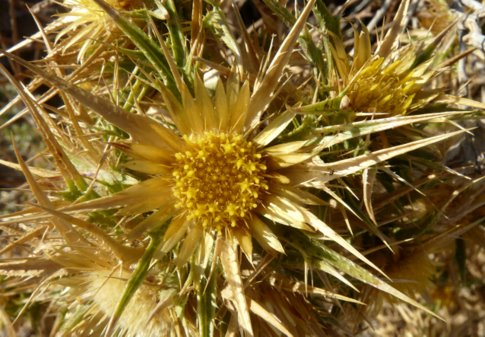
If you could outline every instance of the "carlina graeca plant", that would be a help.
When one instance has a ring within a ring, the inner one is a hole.
[[[333,7],[319,0],[295,4],[266,0],[257,5],[264,15],[257,23],[244,22],[236,2],[152,0],[122,1],[66,0],[61,3],[64,12],[38,31],[47,55],[42,60],[27,62],[13,53],[27,42],[2,52],[3,57],[22,67],[31,79],[23,84],[2,65],[2,73],[18,93],[0,114],[8,116],[3,128],[21,118],[33,120],[46,148],[39,154],[48,164],[42,167],[24,158],[13,141],[17,162],[2,160],[2,164],[23,172],[31,198],[15,212],[0,216],[2,242],[0,266],[2,293],[0,323],[11,336],[28,315],[51,336],[347,336],[357,334],[384,301],[402,301],[440,320],[439,311],[425,302],[426,296],[457,239],[471,234],[483,237],[484,177],[460,173],[460,169],[446,164],[446,146],[470,130],[458,127],[458,122],[483,118],[484,103],[454,94],[447,77],[473,50],[453,54],[457,44],[454,22],[434,34],[413,34],[408,25],[411,0],[398,2],[393,19],[378,38],[361,23],[355,22],[350,30]],[[466,197],[468,207],[458,207]],[[45,314],[33,315],[40,307]]]

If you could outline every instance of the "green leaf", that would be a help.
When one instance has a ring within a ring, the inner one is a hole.
[[[218,7],[214,7],[212,11],[208,13],[204,19],[204,25],[208,27],[212,33],[219,39],[223,41],[228,48],[233,52],[238,61],[241,61],[242,57],[236,38],[233,35],[224,18],[224,14]]]
[[[420,123],[443,122],[453,117],[464,117],[473,113],[472,112],[462,111],[451,111],[449,112],[442,112],[409,116],[396,116],[371,120],[355,122],[347,124],[332,125],[317,129],[316,131],[322,134],[328,134],[320,139],[320,144],[325,148],[329,148],[335,145],[356,137],[360,137],[374,133],[396,128],[411,124]],[[313,105],[308,105],[310,106],[303,107],[304,111],[309,111]]]
[[[263,0],[265,4],[278,18],[282,20],[287,27],[291,27],[295,22],[296,20],[295,18],[286,7],[282,6],[278,1],[274,0]]]
[[[199,327],[200,337],[210,337],[214,335],[214,320],[216,305],[216,285],[215,278],[211,278],[207,279],[204,277],[201,281],[198,287],[197,300],[197,311]]]
[[[456,23],[453,23],[453,24],[449,26],[438,35],[433,40],[425,49],[417,54],[415,59],[413,63],[410,68],[410,70],[411,70],[430,59],[439,44],[443,39],[450,31],[453,27],[454,28]]]
[[[329,263],[341,271],[355,278],[360,281],[373,287],[379,290],[387,293],[415,307],[420,309],[429,314],[442,320],[442,318],[425,307],[393,287],[388,283],[380,279],[365,269],[332,250],[322,245],[319,245],[321,260],[314,261],[312,265],[316,268],[319,268],[321,264]]]
[[[316,12],[317,14],[323,22],[325,27],[326,28],[338,38],[341,39],[340,20],[340,18],[336,16],[333,16],[327,8],[323,0],[317,0],[316,5]]]
[[[292,245],[296,246],[300,246],[300,250],[304,250],[308,257],[308,262],[313,268],[327,271],[329,265],[342,272],[358,280],[379,290],[389,294],[437,318],[443,319],[408,296],[393,287],[387,282],[382,280],[361,266],[331,249],[325,246],[319,241],[314,240],[303,234],[296,231],[292,235]]]
[[[121,15],[116,10],[111,7],[103,0],[93,0],[111,17],[116,24],[131,40],[142,52],[159,73],[167,87],[179,98],[179,93],[177,87],[176,87],[174,78],[167,61],[161,49],[154,40],[149,37],[145,32]]]
[[[313,186],[318,188],[329,181],[336,179],[340,177],[352,175],[364,169],[398,156],[436,143],[460,134],[465,131],[459,130],[461,131],[452,132],[447,134],[430,137],[384,149],[361,155],[351,158],[341,160],[336,162],[320,164],[318,165],[322,173],[312,183]],[[323,172],[329,172],[326,174]]]
[[[184,36],[178,15],[176,9],[176,7],[173,0],[166,0],[164,8],[168,11],[169,17],[167,23],[167,27],[169,32],[173,55],[175,60],[178,67],[183,68],[186,60],[186,55],[189,54],[184,43]]]
[[[140,259],[127,284],[122,295],[117,304],[116,309],[108,324],[108,335],[124,311],[128,304],[135,294],[138,289],[142,284],[149,270],[150,264],[156,251],[157,251],[163,237],[159,231],[165,226],[162,226],[150,234],[151,239],[143,255]]]

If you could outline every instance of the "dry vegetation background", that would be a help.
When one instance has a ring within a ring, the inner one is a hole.
[[[447,266],[450,277],[459,280],[452,283],[461,285],[456,287],[446,283],[439,285],[436,291],[436,298],[440,300],[438,313],[448,321],[442,322],[408,305],[399,303],[387,303],[370,324],[374,329],[367,329],[358,336],[363,337],[377,336],[430,337],[446,336],[453,337],[485,337],[485,243],[473,250],[467,250],[466,270],[460,272],[456,264]],[[429,29],[435,21],[435,28],[447,14],[458,23],[457,38],[463,50],[474,47],[477,49],[460,63],[458,76],[449,78],[454,92],[484,103],[485,93],[485,39],[482,34],[485,29],[485,1],[413,1],[412,6],[413,15],[408,26],[408,30],[422,30],[425,24]],[[31,10],[44,25],[49,21],[52,15],[61,10],[53,1],[0,0],[0,42],[2,48],[8,48],[36,31],[36,27],[27,8]],[[359,20],[367,26],[375,38],[386,26],[399,4],[400,0],[366,0],[362,1],[347,1],[344,6],[342,1],[325,1],[334,12],[344,13],[343,17],[349,21]],[[468,172],[476,176],[484,175],[485,169],[485,120],[476,121],[474,132],[459,139],[450,147],[449,162],[454,166],[468,165]],[[4,160],[16,161],[12,148],[12,139],[17,143],[24,157],[42,161],[34,155],[39,152],[41,145],[33,123],[29,118],[23,118],[0,130],[0,152]],[[0,164],[0,213],[10,213],[29,198],[25,193],[27,188],[21,174]],[[272,15],[264,11],[261,1],[235,0],[245,20],[248,25],[258,21],[262,15]],[[5,79],[0,78],[0,106],[6,106],[15,94]],[[42,44],[34,43],[23,49],[20,55],[28,59],[42,58]],[[18,337],[33,336],[31,322],[27,319],[16,323]],[[2,58],[1,62],[12,69],[18,78],[22,78],[22,69]],[[344,29],[347,34],[347,47],[352,48],[352,29]],[[0,303],[8,296],[0,287]],[[0,116],[0,124],[7,120],[10,115]],[[0,237],[0,248],[5,242],[5,237]],[[0,337],[9,336],[4,332],[0,331]],[[20,107],[13,107],[12,112],[19,111]],[[42,336],[49,336],[47,332]]]

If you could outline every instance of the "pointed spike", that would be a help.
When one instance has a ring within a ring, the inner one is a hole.
[[[40,205],[50,207],[51,203],[36,181],[33,176],[19,152],[17,147],[13,139],[12,140],[13,148],[18,161],[20,166],[29,185],[31,190],[38,201]],[[78,232],[74,229],[70,223],[60,220],[53,219],[52,222],[69,244],[75,244],[80,241],[84,240]]]
[[[227,240],[222,243],[220,259],[222,267],[227,283],[227,287],[222,292],[222,296],[233,303],[237,314],[238,325],[244,330],[246,336],[254,337],[253,329],[250,316],[248,303],[244,291],[244,287],[239,267],[239,261],[236,243]]]
[[[121,260],[127,263],[135,262],[140,256],[140,250],[135,248],[123,246],[123,245],[112,238],[109,235],[99,228],[91,223],[77,218],[60,211],[51,208],[38,205],[34,205],[32,206],[37,207],[54,216],[65,221],[85,230],[95,237],[99,239],[110,248],[113,253]]]
[[[461,130],[450,133],[431,137],[380,150],[352,158],[346,159],[331,163],[319,165],[320,168],[328,172],[332,172],[332,174],[322,176],[322,178],[318,179],[320,183],[329,181],[341,177],[353,174],[361,170],[379,163],[383,162],[392,158],[418,149],[447,139],[459,135],[466,131]]]
[[[67,184],[72,186],[73,181],[79,189],[83,190],[87,188],[87,185],[82,176],[77,170],[68,157],[61,146],[57,141],[48,125],[41,115],[36,106],[36,102],[34,102],[28,89],[23,87],[5,68],[4,66],[0,64],[0,72],[4,74],[4,75],[17,90],[20,97],[32,115],[44,139],[46,144],[54,158],[63,178],[65,179]]]
[[[112,18],[115,23],[130,39],[143,53],[145,56],[155,68],[162,77],[165,83],[170,89],[174,95],[178,96],[178,91],[175,83],[174,78],[163,52],[155,42],[154,40],[147,36],[145,32],[125,18],[115,9],[110,6],[109,4],[102,0],[92,0],[104,11]]]
[[[387,57],[391,51],[392,47],[394,44],[398,35],[402,32],[406,20],[406,16],[408,11],[410,0],[402,1],[394,18],[393,23],[391,27],[388,31],[383,40],[379,45],[376,51],[376,55],[382,56],[383,57]]]
[[[16,62],[27,68],[39,76],[73,97],[82,104],[91,109],[103,117],[108,121],[131,135],[134,140],[146,143],[153,144],[159,143],[165,141],[167,145],[177,148],[181,142],[173,132],[148,117],[127,112],[107,99],[93,94],[55,75],[51,74],[28,62],[10,53],[4,52]]]
[[[258,124],[262,114],[274,97],[274,94],[284,70],[290,59],[292,52],[301,32],[305,26],[308,17],[312,10],[316,0],[310,0],[305,7],[300,16],[286,38],[285,39],[271,62],[268,69],[261,82],[255,84],[255,89],[251,97],[248,108],[249,114],[247,121],[248,126],[252,127]]]

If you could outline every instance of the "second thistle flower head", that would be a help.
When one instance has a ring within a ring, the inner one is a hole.
[[[437,36],[432,40],[414,41],[407,45],[395,47],[405,24],[405,12],[409,3],[402,1],[393,24],[393,29],[388,32],[383,40],[377,44],[376,50],[372,51],[371,36],[365,26],[360,31],[354,27],[354,34],[353,57],[346,51],[340,31],[334,31],[331,37],[331,52],[333,61],[335,65],[334,77],[330,81],[332,86],[340,93],[347,96],[345,107],[349,107],[352,111],[365,112],[378,112],[393,115],[404,115],[423,107],[437,97],[436,92],[428,88],[432,80],[443,71],[440,60],[449,44],[451,26],[447,27]]]

